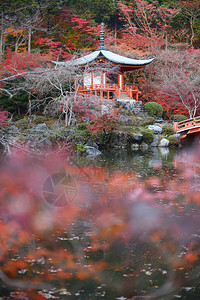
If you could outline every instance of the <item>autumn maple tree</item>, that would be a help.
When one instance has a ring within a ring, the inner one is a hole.
[[[180,50],[176,50],[160,51],[157,55],[158,62],[159,63],[155,64],[156,69],[155,84],[157,85],[159,92],[161,96],[163,95],[167,102],[171,103],[175,113],[184,113],[186,109],[188,114],[190,118],[195,117],[199,110],[200,106],[200,100],[199,96],[200,92],[199,88],[200,84],[199,62],[200,51],[193,49]]]
[[[2,125],[3,126],[6,125],[7,117],[8,112],[6,111],[0,111],[0,129]]]

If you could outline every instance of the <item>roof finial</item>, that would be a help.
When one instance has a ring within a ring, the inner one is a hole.
[[[104,24],[102,21],[101,26],[100,41],[100,46],[102,50],[104,47]]]
[[[98,50],[107,50],[107,48],[105,48],[104,43],[104,24],[102,21],[101,25],[100,40],[100,48],[99,46]]]

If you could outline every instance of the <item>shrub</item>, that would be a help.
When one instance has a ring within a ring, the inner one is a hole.
[[[163,129],[163,133],[165,136],[169,136],[174,134],[175,132],[173,126],[169,124],[165,125],[161,128]]]
[[[88,147],[86,147],[88,146],[82,143],[78,143],[80,144],[77,144],[77,151],[80,153],[85,153],[86,152]]]
[[[185,115],[179,114],[175,114],[177,115],[172,115],[171,118],[173,121],[176,117],[177,122],[180,122],[185,120],[188,119]]]
[[[175,136],[170,136],[167,138],[169,141],[169,147],[173,147],[177,146],[177,137]]]
[[[72,138],[77,142],[75,143],[83,143],[83,144],[87,142],[87,141],[90,137],[90,131],[87,129],[83,130],[76,130],[75,133],[74,133]]]
[[[29,123],[28,119],[24,117],[24,118],[21,119],[16,122],[16,124],[19,128],[23,129],[27,129]]]
[[[86,122],[80,122],[82,123],[77,123],[77,129],[80,130],[86,130],[88,125],[90,124]]]
[[[34,121],[36,124],[44,123],[47,119],[43,116],[36,116],[36,119],[35,117]]]
[[[91,121],[91,125],[87,126],[87,130],[88,128],[90,132],[90,134],[104,133],[107,131],[112,131],[118,128],[119,124],[119,123],[117,118],[113,116],[108,114],[105,114],[98,117],[92,122]]]
[[[148,116],[143,119],[143,124],[142,125],[144,126],[149,125],[153,125],[155,121],[156,120],[152,117]]]
[[[147,112],[151,115],[158,117],[162,117],[163,111],[163,109],[161,105],[155,102],[149,102],[145,104],[144,107]]]
[[[148,143],[146,144],[151,144],[152,143],[154,138],[154,134],[149,130],[145,130],[140,133],[142,133],[144,142]]]

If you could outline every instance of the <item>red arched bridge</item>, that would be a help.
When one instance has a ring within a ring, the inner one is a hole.
[[[195,137],[193,138],[200,137],[200,116],[197,117],[193,118],[192,118],[179,122],[174,122],[174,126],[173,124],[174,129],[176,132],[181,134],[181,138],[185,138],[191,135],[192,135]]]

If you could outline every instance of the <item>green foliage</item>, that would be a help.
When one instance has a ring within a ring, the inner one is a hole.
[[[16,126],[20,128],[20,129],[24,129],[23,130],[28,128],[28,124],[29,124],[28,120],[25,116],[24,118],[20,119],[16,122]]]
[[[185,115],[179,114],[175,114],[177,115],[172,115],[171,118],[173,121],[176,117],[177,122],[180,122],[185,120],[188,119]]]
[[[162,117],[163,111],[163,109],[161,105],[155,102],[149,102],[145,104],[144,107],[147,112],[151,115],[155,116],[156,117]]]
[[[76,131],[73,136],[73,138],[76,142],[80,143],[84,143],[87,142],[87,141],[90,136],[90,131],[87,129],[83,130],[76,130]]]
[[[79,143],[78,145],[77,143],[77,148],[78,152],[83,153],[85,153],[87,149],[87,146],[85,144],[81,143]]]
[[[147,130],[145,130],[141,132],[143,136],[143,139],[145,143],[150,144],[153,142],[154,136],[152,132],[153,131]]]
[[[170,136],[167,138],[169,141],[169,147],[173,147],[177,146],[177,137],[175,136]]]
[[[89,125],[89,123],[83,122],[77,124],[77,129],[80,130],[86,130],[88,125]]]
[[[35,117],[34,122],[37,124],[43,123],[48,120],[43,116],[36,116],[36,119]]]
[[[163,134],[166,136],[169,136],[174,134],[175,132],[172,125],[168,124],[166,126],[165,124],[162,128],[163,130]]]
[[[17,96],[12,97],[11,99],[3,94],[0,98],[1,107],[2,107],[12,114],[18,115],[19,116],[24,113],[26,113],[28,104],[28,97],[27,93],[20,92]]]

